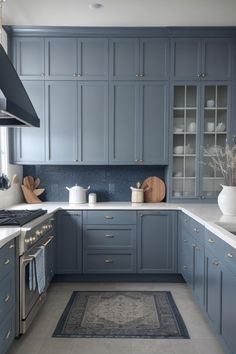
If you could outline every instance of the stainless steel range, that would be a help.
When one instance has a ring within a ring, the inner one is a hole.
[[[55,241],[53,220],[53,215],[42,209],[41,209],[31,211],[27,210],[14,210],[0,211],[0,226],[2,225],[15,226],[20,225],[21,231],[19,239],[19,243],[18,251],[19,261],[18,265],[19,271],[18,285],[19,293],[19,321],[17,334],[22,334],[26,332],[35,316],[46,298],[46,292],[54,274],[54,266],[55,250],[54,252]],[[44,287],[43,291],[39,291],[39,286],[32,287],[31,281],[32,274],[30,269],[35,261],[36,254],[40,248],[44,248],[45,287]]]

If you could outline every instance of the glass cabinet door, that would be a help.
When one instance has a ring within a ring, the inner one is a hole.
[[[201,168],[201,185],[202,195],[206,197],[216,197],[221,190],[221,186],[220,185],[224,183],[224,179],[219,171],[217,171],[213,162],[209,155],[215,155],[216,151],[216,146],[225,147],[225,143],[226,143],[229,108],[229,89],[227,85],[205,85],[203,88],[203,99],[204,107],[202,129],[203,133],[202,160],[203,162]]]
[[[196,189],[197,170],[196,166],[197,156],[197,145],[196,145],[198,126],[198,87],[194,85],[176,85],[174,88],[173,125],[173,158],[172,165],[173,163],[172,172],[172,197],[178,198],[187,197],[187,198],[196,197],[197,192]]]

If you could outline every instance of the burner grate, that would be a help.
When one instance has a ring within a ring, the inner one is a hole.
[[[42,215],[46,213],[47,213],[47,211],[42,209],[37,209],[35,210],[0,210],[0,226],[21,226]]]

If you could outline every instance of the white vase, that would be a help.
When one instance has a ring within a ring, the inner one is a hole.
[[[227,215],[236,216],[236,186],[228,186],[222,185],[223,190],[219,193],[218,198],[218,204],[220,209],[224,215]]]

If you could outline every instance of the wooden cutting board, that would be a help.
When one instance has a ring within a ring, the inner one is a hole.
[[[164,182],[159,178],[154,176],[152,177],[148,177],[143,183],[141,188],[146,189],[146,191],[144,191],[144,201],[150,203],[157,203],[162,201],[165,197],[166,192],[166,188]]]

